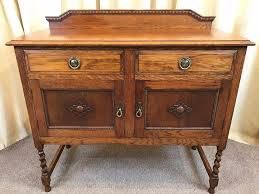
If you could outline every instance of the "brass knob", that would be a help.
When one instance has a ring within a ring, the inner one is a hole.
[[[81,105],[77,105],[75,108],[76,111],[79,112],[83,112],[85,108]]]
[[[185,109],[181,104],[180,106],[176,108],[176,112],[180,114],[182,114],[185,110]]]
[[[192,63],[192,62],[191,58],[187,57],[183,57],[179,60],[178,65],[179,63],[179,68],[182,70],[187,70],[191,67]]]
[[[74,70],[81,68],[80,67],[80,60],[79,59],[75,57],[71,57],[68,62],[69,67]]]
[[[187,113],[188,113],[192,112],[192,108],[185,104],[181,102],[178,102],[172,106],[169,107],[168,112],[173,113],[176,117],[180,118],[181,117]]]

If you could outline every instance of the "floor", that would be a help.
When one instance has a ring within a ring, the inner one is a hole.
[[[208,183],[208,177],[197,152],[186,147],[180,146],[136,146],[114,145],[86,145],[82,146],[75,146],[68,150],[65,149],[53,173],[51,182],[52,190],[50,194],[63,193],[100,193],[104,194],[109,193],[135,193],[146,193],[155,194],[160,193],[165,194],[170,193],[175,194],[194,193],[207,193]],[[19,193],[44,193],[40,180],[40,169],[37,152],[33,145],[32,139],[29,137],[1,151],[0,152],[0,194]],[[259,193],[259,147],[242,144],[229,140],[227,148],[223,153],[220,171],[220,182],[216,192],[229,194],[234,193],[254,194]],[[48,162],[58,146],[46,146],[45,152]],[[204,150],[208,155],[209,160],[213,162],[216,148],[208,147]]]

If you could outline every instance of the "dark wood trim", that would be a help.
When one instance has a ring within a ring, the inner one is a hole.
[[[52,173],[61,155],[64,149],[65,145],[60,145],[53,158],[49,166],[48,171],[50,177]]]
[[[197,149],[203,163],[208,175],[211,176],[212,172],[212,169],[204,152],[201,146],[196,146]]]
[[[143,14],[154,15],[152,14],[161,15],[188,15],[194,18],[199,21],[206,21],[213,22],[213,21],[215,18],[215,16],[202,16],[192,10],[184,9],[186,10],[69,10],[65,12],[59,16],[46,16],[46,20],[49,22],[61,22],[68,17],[72,15],[85,15],[89,14],[94,15],[92,14],[99,15],[97,14],[114,15],[114,14],[118,15],[131,14],[129,15],[139,14]]]

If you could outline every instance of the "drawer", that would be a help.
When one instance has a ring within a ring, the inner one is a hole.
[[[120,65],[122,51],[116,50],[26,50],[25,52],[29,71],[32,72],[85,72],[102,74],[109,73],[117,73],[121,72],[121,63]]]
[[[233,60],[236,52],[235,50],[155,50],[157,51],[151,50],[139,51],[138,65],[136,68],[138,73],[166,74],[184,74],[182,73],[200,74],[205,73],[203,74],[215,73],[226,74],[231,72]]]

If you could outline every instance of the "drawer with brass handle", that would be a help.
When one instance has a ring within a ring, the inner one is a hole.
[[[231,73],[232,69],[232,65],[236,51],[234,50],[144,50],[139,52],[138,63],[136,66],[136,72],[140,74],[144,73],[161,74],[181,74],[185,73],[196,74],[210,74],[214,73],[219,74],[227,74]]]
[[[122,51],[118,50],[58,50],[26,50],[25,52],[27,61],[27,65],[30,72],[69,72],[67,73],[76,72],[85,72],[102,74],[107,73],[121,73],[121,55]]]

